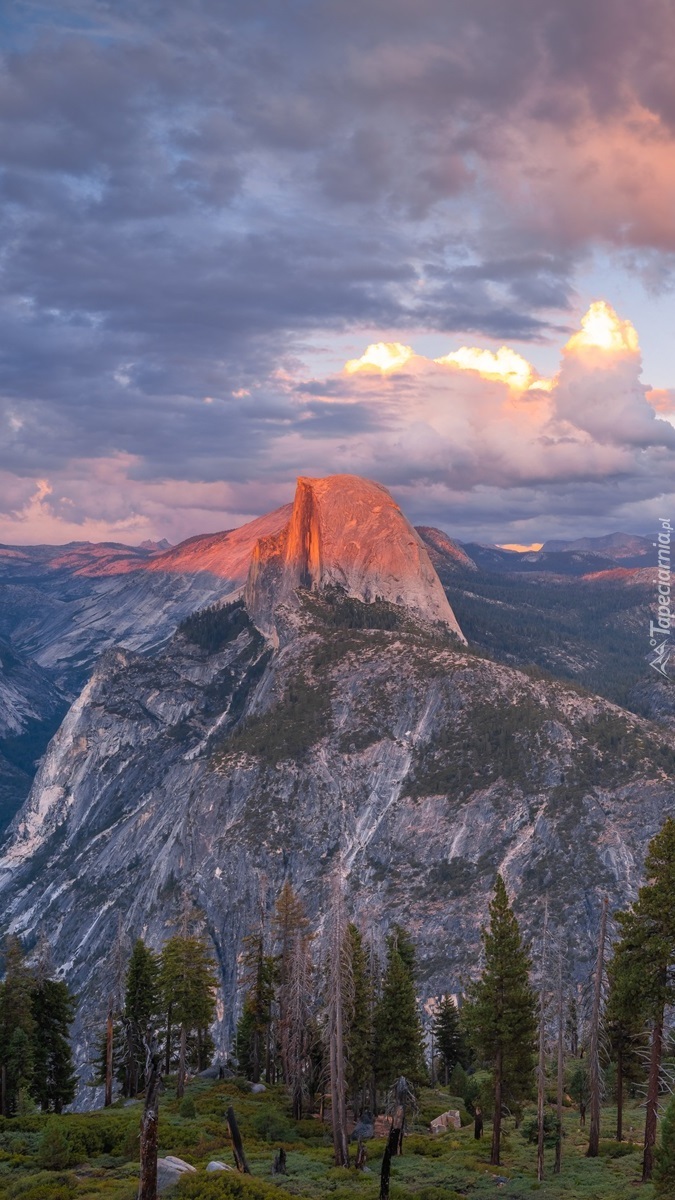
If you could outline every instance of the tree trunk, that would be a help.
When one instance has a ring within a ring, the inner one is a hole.
[[[381,1169],[379,1200],[389,1200],[391,1162],[392,1156],[397,1153],[399,1136],[399,1130],[393,1122],[389,1135],[388,1142],[384,1152]]]
[[[500,1165],[501,1128],[502,1114],[502,1052],[499,1050],[495,1066],[493,1131],[490,1162],[493,1165]]]
[[[152,1044],[147,1046],[146,1065],[146,1092],[140,1132],[140,1172],[138,1200],[157,1200],[157,1158],[158,1136],[159,1098],[161,1082],[160,1053],[154,1038]]]
[[[601,1102],[600,1051],[599,1040],[605,941],[606,935],[608,900],[605,896],[603,900],[594,987],[594,995],[589,1044],[590,1125],[587,1157],[597,1157],[599,1152],[601,1113]]]
[[[3,1064],[1,1070],[1,1088],[0,1109],[3,1117],[7,1117],[7,1074],[6,1065]]]
[[[342,886],[341,878],[338,873],[334,879],[331,912],[330,962],[329,966],[328,1029],[332,1128],[335,1167],[349,1167],[349,1154],[346,1123],[346,1059],[344,1042],[346,969],[345,962],[345,947],[346,929],[343,911]]]
[[[647,1182],[652,1178],[654,1147],[656,1140],[658,1112],[658,1105],[663,1037],[664,1013],[662,1008],[654,1023],[652,1035],[649,1076],[646,1109],[643,1164],[642,1182]]]
[[[545,1031],[543,983],[540,998],[539,1037],[539,1048],[537,1078],[537,1113],[538,1127],[537,1150],[537,1180],[542,1182],[544,1175],[544,1138],[545,1074]]]
[[[349,1157],[346,1128],[346,1110],[345,1065],[343,1037],[342,1006],[340,993],[334,998],[335,1008],[333,1026],[330,1033],[330,1063],[331,1111],[335,1166],[349,1167]]]
[[[254,1031],[252,1041],[252,1081],[256,1083],[260,1082],[260,1032],[257,1027]]]
[[[177,1089],[176,1094],[178,1099],[183,1099],[185,1089],[186,1067],[187,1033],[185,1022],[181,1022],[179,1058],[177,1084]]]
[[[106,1046],[105,1069],[105,1092],[104,1107],[108,1107],[112,1105],[113,1081],[113,1049],[114,1035],[113,1014],[112,1005],[108,1010],[106,1026]]]
[[[620,1047],[617,1052],[617,1079],[616,1083],[617,1093],[617,1116],[616,1141],[621,1143],[623,1135],[623,1094],[624,1090],[623,1051]]]
[[[542,1182],[544,1175],[544,1114],[545,1092],[545,995],[546,959],[548,928],[548,895],[546,898],[541,959],[541,972],[539,1002],[539,1037],[537,1079],[537,1107],[538,1127],[537,1150],[537,1180]]]
[[[165,1060],[165,1073],[167,1076],[170,1074],[171,1060],[172,1019],[172,1004],[169,1003],[167,1011],[167,1030],[166,1037]]]
[[[562,955],[560,955],[558,977],[558,1015],[557,1048],[557,1097],[556,1120],[556,1137],[554,1174],[559,1174],[561,1170],[563,1123],[564,1067],[564,1017],[562,967]]]
[[[250,1174],[250,1169],[245,1154],[242,1140],[234,1112],[233,1107],[227,1108],[227,1120],[233,1144],[233,1152],[238,1172]]]

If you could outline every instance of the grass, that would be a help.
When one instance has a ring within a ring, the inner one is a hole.
[[[195,1106],[196,1117],[180,1117],[180,1106],[167,1089],[160,1106],[160,1155],[175,1154],[199,1168],[197,1174],[186,1177],[172,1194],[178,1200],[216,1200],[239,1196],[243,1200],[287,1200],[288,1196],[338,1200],[377,1200],[384,1139],[368,1141],[368,1169],[365,1173],[333,1168],[329,1129],[313,1118],[293,1123],[283,1089],[276,1086],[257,1096],[233,1083],[193,1082],[187,1091]],[[619,1146],[610,1139],[616,1112],[605,1108],[600,1158],[586,1159],[587,1134],[580,1130],[577,1111],[566,1109],[562,1174],[553,1176],[553,1150],[547,1150],[545,1178],[540,1184],[536,1179],[536,1149],[508,1119],[505,1123],[503,1163],[498,1169],[489,1166],[490,1126],[483,1141],[474,1141],[472,1125],[432,1137],[426,1124],[414,1129],[404,1141],[404,1154],[393,1162],[391,1200],[453,1200],[494,1196],[517,1200],[536,1196],[541,1200],[625,1200],[634,1195],[641,1168],[642,1108],[628,1107],[625,1126],[635,1142]],[[18,1117],[0,1122],[0,1200],[135,1200],[137,1188],[138,1127],[141,1103],[83,1115]],[[235,1107],[253,1177],[249,1178],[230,1174],[206,1175],[203,1169],[212,1158],[232,1163],[232,1150],[224,1114],[229,1103]],[[40,1144],[46,1124],[64,1132],[76,1160],[66,1169],[45,1170],[40,1164]],[[288,1175],[273,1178],[270,1165],[280,1142],[267,1140],[266,1128],[284,1129]],[[424,1092],[421,1099],[425,1120],[458,1103],[442,1089]],[[640,1200],[653,1200],[654,1190],[648,1185],[639,1188]]]

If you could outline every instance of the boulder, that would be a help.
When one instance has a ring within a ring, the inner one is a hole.
[[[351,1140],[355,1141],[373,1139],[375,1132],[374,1121],[372,1115],[368,1112],[364,1112],[359,1119],[354,1128],[351,1134]]]
[[[213,1160],[207,1164],[206,1169],[207,1172],[211,1173],[223,1171],[234,1171],[234,1168],[230,1165],[226,1164],[221,1161]]]
[[[430,1127],[432,1133],[439,1133],[451,1128],[457,1130],[461,1129],[461,1118],[458,1110],[448,1110],[432,1121]]]
[[[266,1092],[266,1086],[261,1083],[253,1083],[251,1086],[251,1092],[254,1094],[258,1094]]]
[[[196,1167],[175,1156],[169,1155],[163,1158],[159,1158],[157,1164],[157,1187],[160,1194],[175,1185],[184,1173],[196,1173]]]

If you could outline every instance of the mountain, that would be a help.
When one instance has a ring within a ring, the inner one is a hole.
[[[433,527],[425,526],[417,526],[416,530],[426,546],[431,562],[442,581],[455,575],[479,571],[476,563],[466,552],[459,542],[454,541],[444,532]]]
[[[606,535],[568,540],[549,540],[541,547],[544,553],[560,552],[571,553],[588,553],[620,562],[627,559],[638,560],[653,554],[654,545],[653,540],[647,537],[616,532]]]
[[[465,641],[420,535],[412,527],[383,486],[353,475],[338,475],[319,479],[299,478],[289,523],[280,531],[260,540],[254,549],[245,595],[247,609],[260,631],[276,635],[276,609],[297,602],[298,589],[319,590],[332,587],[341,588],[348,596],[367,602],[382,600],[403,607],[422,620],[444,623],[461,641]]]
[[[645,844],[675,807],[675,755],[666,729],[574,686],[485,656],[461,642],[454,615],[481,574],[466,566],[466,591],[450,588],[452,620],[444,619],[437,580],[420,540],[384,490],[368,481],[340,477],[300,481],[293,508],[278,515],[254,546],[245,589],[234,603],[188,616],[174,636],[152,655],[119,648],[106,650],[49,746],[27,802],[13,824],[0,860],[0,893],[8,927],[32,944],[42,929],[81,1000],[76,1030],[78,1060],[91,1062],[105,1011],[110,951],[120,914],[130,938],[141,933],[157,947],[177,916],[184,888],[204,911],[222,979],[223,1017],[217,1032],[219,1048],[230,1040],[237,1014],[237,962],[242,939],[257,919],[261,887],[269,905],[286,877],[301,891],[312,917],[320,917],[336,863],[342,855],[350,910],[380,941],[394,919],[410,927],[419,947],[422,996],[457,990],[475,967],[479,931],[496,871],[503,872],[529,935],[539,929],[544,895],[549,897],[550,923],[570,949],[570,977],[584,979],[594,952],[601,897],[624,905],[640,883]],[[478,597],[496,629],[504,608]]]
[[[67,702],[46,673],[36,664],[26,659],[0,638],[0,832],[4,829],[28,795],[35,770],[36,762],[44,752],[67,710]]]
[[[290,515],[289,505],[234,530],[194,537],[162,553],[108,544],[75,543],[64,547],[32,547],[0,548],[0,634],[50,673],[57,685],[72,696],[80,690],[100,654],[114,644],[145,651],[158,647],[171,636],[180,620],[191,612],[234,593],[244,585],[253,548],[260,537],[282,528]]]

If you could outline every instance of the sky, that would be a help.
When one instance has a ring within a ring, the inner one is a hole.
[[[184,537],[232,527],[291,499],[296,475],[359,473],[386,484],[413,522],[437,525],[463,540],[521,544],[622,530],[649,534],[675,510],[675,22],[672,0],[335,0],[48,0],[7,0],[0,12],[0,541],[10,544]]]

